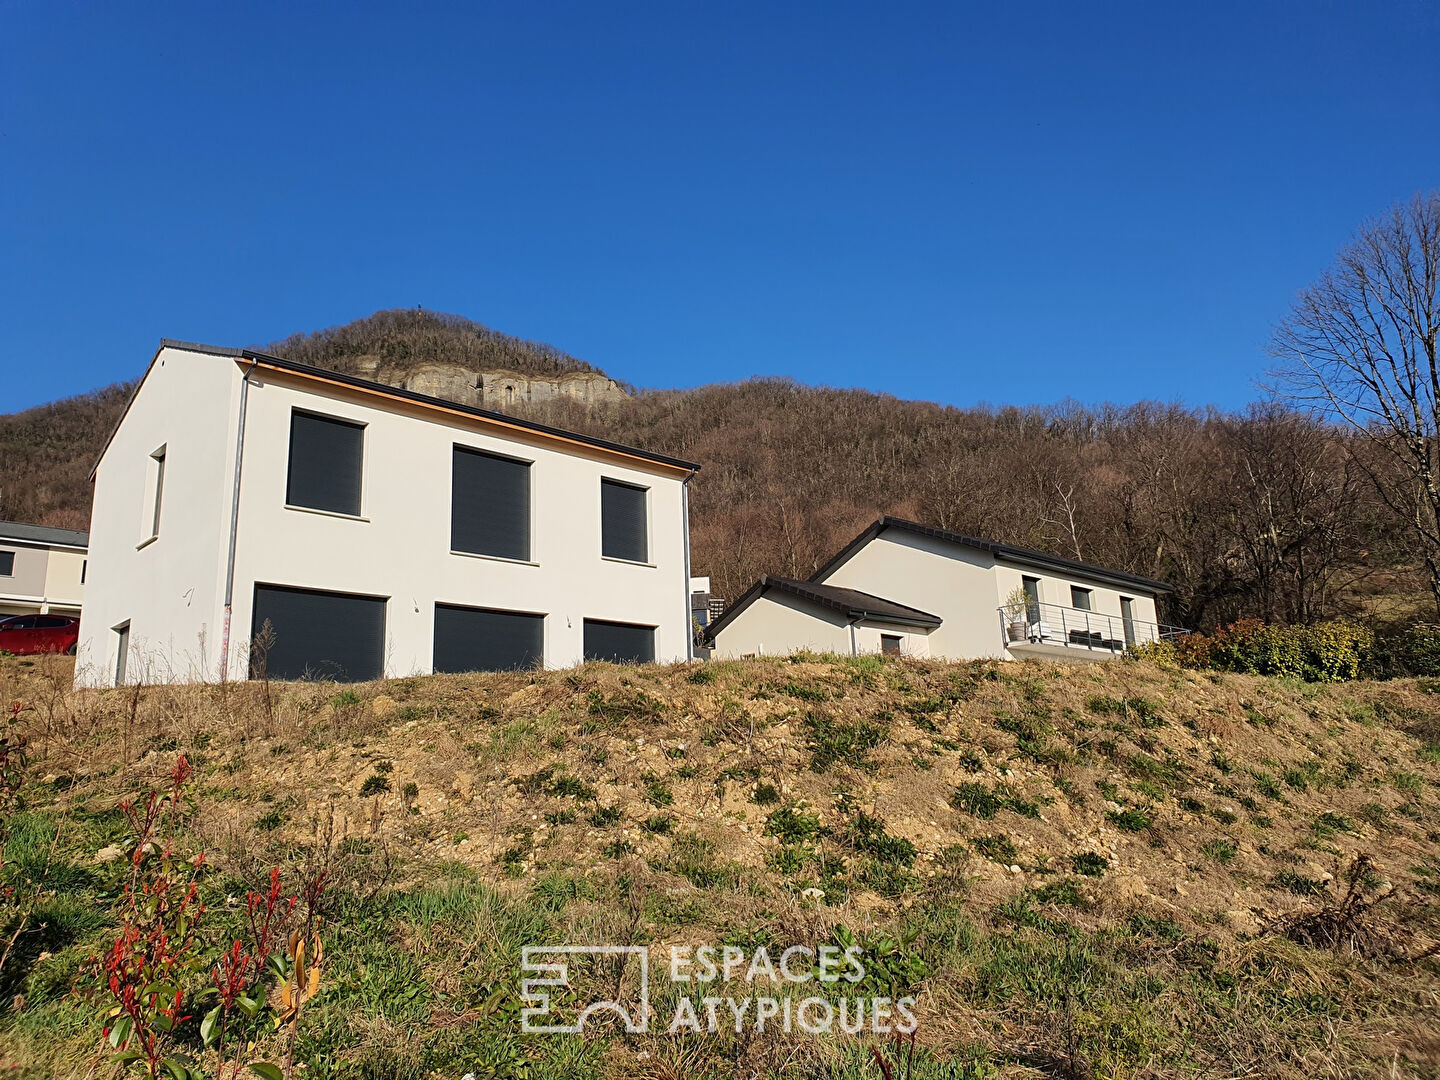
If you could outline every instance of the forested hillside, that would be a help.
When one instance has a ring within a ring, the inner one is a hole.
[[[805,576],[875,516],[887,512],[1169,580],[1180,589],[1167,618],[1200,627],[1247,615],[1292,622],[1348,613],[1396,615],[1411,595],[1419,606],[1424,588],[1416,561],[1390,525],[1391,513],[1358,465],[1386,466],[1363,441],[1275,406],[1257,406],[1240,415],[1151,403],[1093,408],[1071,403],[1045,409],[949,408],[861,391],[801,386],[784,379],[760,379],[687,390],[657,390],[599,408],[554,401],[530,413],[537,418],[701,462],[692,505],[694,567],[713,576],[718,593],[733,597],[762,572]],[[0,419],[0,517],[82,527],[88,518],[88,472],[129,391],[125,384]],[[460,317],[401,310],[270,345],[270,352],[345,371],[360,357],[383,357],[386,371],[437,361],[543,373],[595,369],[548,346],[507,337]]]

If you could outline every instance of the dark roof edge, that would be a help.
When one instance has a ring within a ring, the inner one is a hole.
[[[83,550],[88,549],[89,536],[86,530],[76,530],[11,521],[0,521],[0,540],[57,547],[70,547]]]
[[[176,344],[172,346],[248,360],[256,360],[305,376],[315,376],[335,381],[362,390],[380,392],[430,406],[438,405],[483,419],[499,421],[508,425],[540,434],[565,438],[598,448],[632,456],[696,473],[702,468],[699,464],[498,412],[432,396],[248,349],[227,350],[203,346]]]
[[[753,585],[715,621],[706,627],[705,639],[713,642],[715,635],[769,589],[773,588],[830,609],[839,611],[851,618],[894,625],[936,627],[942,624],[940,617],[881,597],[851,589],[846,590],[913,613],[913,617],[871,611],[818,594],[803,587],[814,582],[803,582],[765,575]]]
[[[950,543],[990,553],[998,560],[1039,569],[1046,569],[1111,585],[1126,585],[1166,593],[1176,592],[1175,587],[1167,583],[1122,571],[1118,571],[1017,546],[977,538],[887,515],[874,522],[810,577],[811,582],[821,583],[826,576],[845,562],[857,550],[887,528],[893,528],[935,538]]]
[[[842,599],[826,596],[813,589],[836,589],[840,588],[816,583],[767,576],[761,579],[766,585],[844,613],[854,618],[905,625],[939,627],[943,620],[938,616],[861,590],[848,588],[844,591],[879,602],[897,610],[893,613],[878,611],[846,602]]]
[[[700,464],[492,411],[478,408],[297,362],[250,349],[210,345],[161,337],[159,348],[137,383],[119,418],[109,434],[89,474],[89,479],[93,481],[96,471],[161,351],[168,348],[239,360],[258,360],[306,375],[330,378],[358,389],[384,392],[427,405],[441,405],[479,418],[499,421],[517,428],[540,434],[566,438],[600,449],[624,454],[693,473],[700,471]]]

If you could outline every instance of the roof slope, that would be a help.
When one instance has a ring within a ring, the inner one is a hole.
[[[1066,574],[1107,584],[1170,593],[1175,591],[1174,587],[1164,582],[1129,573],[1052,555],[1026,548],[972,537],[886,515],[870,526],[812,575],[810,582],[818,583],[845,562],[860,548],[887,529],[895,529],[986,552],[1003,562]]]
[[[88,532],[23,523],[4,521],[0,521],[0,540],[9,540],[57,546],[88,548]]]
[[[754,601],[772,589],[801,598],[841,613],[852,619],[881,622],[905,626],[931,628],[938,627],[942,621],[939,616],[857,590],[786,578],[764,576],[744,594],[717,620],[707,628],[706,637],[711,638]]]
[[[229,358],[238,362],[250,361],[275,369],[360,390],[497,423],[520,430],[597,448],[693,473],[701,470],[699,464],[501,413],[447,400],[305,363],[288,360],[251,349],[219,346],[162,338],[159,347]],[[91,471],[91,478],[129,410],[128,402]],[[132,403],[145,380],[143,376],[131,396]]]

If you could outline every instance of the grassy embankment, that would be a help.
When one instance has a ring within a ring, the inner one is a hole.
[[[322,988],[299,1024],[296,1056],[310,1077],[880,1077],[865,1040],[779,1032],[676,1036],[516,1037],[520,946],[558,942],[818,946],[851,931],[873,954],[890,949],[884,990],[916,994],[920,1022],[914,1076],[1435,1076],[1440,1068],[1440,962],[1406,959],[1436,941],[1440,897],[1440,687],[1409,681],[1322,686],[1164,670],[1150,665],[957,664],[805,657],[638,670],[595,665],[569,672],[404,679],[348,688],[325,685],[186,687],[71,693],[64,659],[0,660],[0,701],[18,700],[33,755],[5,857],[32,878],[55,849],[35,911],[0,974],[0,991],[16,1005],[0,1018],[0,1065],[23,1077],[98,1076],[96,1010],[76,997],[88,957],[112,941],[115,900],[126,878],[124,798],[160,786],[179,752],[195,766],[181,842],[208,855],[205,924],[216,941],[240,922],[239,900],[279,864],[290,881],[319,845],[331,850]],[[1365,917],[1402,956],[1307,948],[1265,928],[1273,917],[1325,904],[1331,877],[1363,851],[1400,892]]]

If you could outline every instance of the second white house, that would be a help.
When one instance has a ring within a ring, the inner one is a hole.
[[[687,489],[695,464],[245,350],[164,340],[95,468],[86,604],[76,668],[81,685],[271,677],[359,680],[443,671],[570,666],[589,659],[668,663],[692,656]]]

